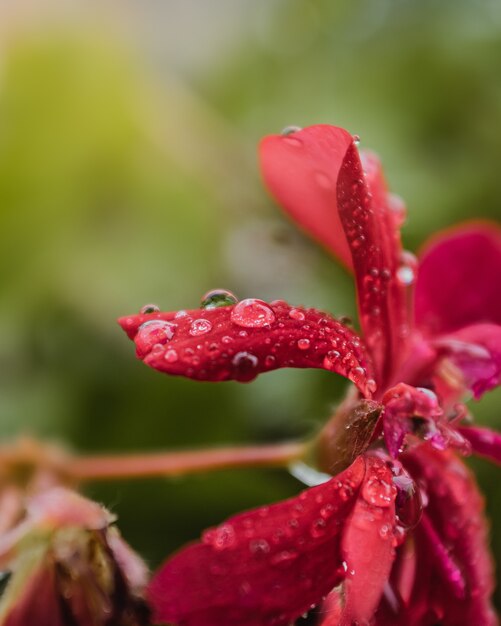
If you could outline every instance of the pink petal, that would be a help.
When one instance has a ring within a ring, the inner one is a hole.
[[[432,239],[421,256],[419,273],[416,290],[416,323],[432,334],[451,332],[468,325],[484,322],[492,322],[501,325],[501,292],[499,288],[499,277],[501,273],[501,228],[492,222],[465,225],[442,233]]]
[[[316,603],[344,578],[345,571],[342,566],[341,545],[341,533],[343,525],[356,503],[358,491],[364,478],[366,464],[360,456],[352,466],[333,479],[319,486],[307,490],[295,498],[235,516],[216,528],[206,531],[201,543],[194,544],[184,549],[163,565],[151,582],[149,593],[155,619],[191,626],[259,626],[263,624],[284,625],[294,620]]]
[[[460,371],[463,377],[462,384],[473,391],[475,397],[479,398],[483,393],[498,386],[501,381],[501,325],[489,324],[475,324],[461,329],[449,335],[438,337],[433,343],[436,348],[451,361]]]
[[[297,132],[290,136],[270,136],[262,141],[260,152],[264,179],[276,199],[305,229],[339,257],[348,266],[355,268],[362,327],[374,357],[378,379],[387,379],[401,357],[403,343],[409,330],[409,314],[407,298],[408,282],[414,280],[409,258],[402,259],[399,234],[400,218],[394,210],[395,203],[387,191],[379,162],[373,154],[364,154],[365,174],[351,137],[345,130],[320,124]]]
[[[436,395],[428,389],[412,387],[404,383],[400,383],[386,392],[383,397],[383,403],[385,407],[383,413],[383,424],[385,441],[391,457],[396,458],[401,450],[406,435],[413,431],[413,425],[412,418],[419,417],[430,424],[429,434],[438,438],[435,443],[442,443],[440,434],[435,426],[436,420],[441,417],[443,412],[440,407]]]
[[[439,621],[445,626],[456,626],[460,624],[474,624],[478,626],[494,626],[497,622],[491,606],[491,597],[494,585],[492,561],[488,548],[488,536],[484,513],[484,503],[471,474],[464,464],[450,451],[439,452],[426,445],[422,445],[403,456],[404,464],[415,480],[423,484],[428,500],[425,519],[430,521],[432,532],[420,524],[415,531],[419,544],[416,552],[419,560],[433,555],[426,578],[432,583],[429,587],[428,607],[434,608],[441,617]],[[422,577],[416,576],[416,594],[422,582]]]
[[[496,463],[501,465],[501,434],[486,428],[476,427],[459,427],[458,429],[462,436],[466,438],[470,442],[473,452],[478,455],[486,458]]]
[[[355,623],[367,623],[373,615],[380,600],[384,587],[388,580],[394,557],[393,536],[395,520],[395,502],[396,490],[393,484],[391,470],[379,459],[366,457],[367,468],[360,495],[350,516],[347,521],[342,541],[342,552],[345,558],[347,573],[344,585],[345,599],[343,615],[340,626],[348,626]]]
[[[214,381],[231,380],[250,381],[260,373],[284,367],[307,368],[323,368],[349,378],[369,398],[376,388],[370,359],[360,338],[349,328],[325,314],[314,309],[294,308],[284,302],[279,301],[269,304],[259,300],[247,299],[233,306],[177,313],[158,313],[120,318],[119,323],[135,342],[138,356],[150,367],[169,374],[180,375],[199,380]]]
[[[352,258],[340,220],[337,209],[336,182],[346,151],[353,141],[352,136],[343,129],[327,125],[316,125],[286,136],[276,135],[265,137],[261,142],[259,149],[262,171],[266,185],[281,207],[305,230],[341,260],[348,268],[352,268]]]

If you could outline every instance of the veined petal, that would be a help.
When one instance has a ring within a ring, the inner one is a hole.
[[[500,465],[501,465],[501,434],[488,428],[474,427],[458,427],[460,433],[466,440],[470,442],[473,452],[477,455],[482,456]]]
[[[420,267],[416,290],[416,323],[423,329],[433,334],[448,333],[468,325],[486,322],[501,324],[501,293],[499,289],[499,277],[501,273],[501,229],[496,223],[471,223],[442,233],[433,238],[426,246],[420,258]]]
[[[414,266],[410,256],[402,257],[399,233],[402,215],[401,205],[395,210],[396,201],[387,191],[379,162],[371,153],[363,154],[364,170],[352,137],[342,129],[326,125],[308,127],[289,136],[269,136],[262,141],[260,151],[264,179],[275,198],[306,230],[333,252],[348,266],[355,268],[361,322],[364,334],[373,354],[379,381],[387,379],[402,355],[402,346],[408,336],[410,319],[407,292],[414,279]]]
[[[337,209],[336,182],[346,151],[353,141],[353,137],[343,129],[328,125],[316,125],[289,135],[272,135],[264,138],[260,143],[259,150],[263,177],[268,188],[281,207],[306,231],[342,261],[347,268],[353,267],[350,251]]]
[[[295,308],[280,300],[269,304],[259,300],[247,299],[232,306],[175,313],[157,313],[120,318],[119,323],[136,344],[137,356],[152,368],[171,374],[180,375],[199,380],[214,381],[233,380],[250,381],[260,373],[284,367],[328,369],[350,379],[369,398],[376,388],[370,359],[362,341],[351,329],[325,314],[314,309]]]
[[[206,532],[201,542],[187,547],[162,566],[151,582],[149,595],[156,620],[191,626],[260,626],[267,624],[279,626],[287,624],[308,610],[344,578],[346,569],[342,566],[341,539],[343,526],[357,501],[359,490],[366,474],[366,461],[360,456],[350,468],[324,484],[308,489],[295,498],[235,516],[220,526]]]
[[[429,528],[419,524],[415,531],[419,546],[416,552],[418,561],[431,553],[435,556],[429,561],[429,570],[427,578],[431,583],[427,588],[429,594],[427,606],[434,609],[441,624],[445,626],[458,626],[471,623],[477,626],[493,626],[498,623],[490,602],[494,584],[492,561],[488,548],[487,525],[484,516],[484,503],[471,474],[464,464],[451,451],[438,452],[426,444],[402,456],[403,463],[415,480],[422,484],[427,497],[426,518]],[[420,593],[421,577],[416,575],[416,593]],[[413,595],[409,602],[409,612],[412,611]]]
[[[461,384],[473,391],[475,397],[479,398],[484,393],[498,386],[501,381],[501,325],[493,324],[475,324],[464,328],[445,336],[439,336],[432,344],[460,370],[462,377]]]

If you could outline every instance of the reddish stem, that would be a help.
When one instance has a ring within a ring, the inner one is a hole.
[[[236,447],[207,450],[144,454],[94,456],[75,458],[69,462],[68,473],[78,481],[89,481],[160,476],[177,476],[188,473],[193,473],[241,467],[263,467],[284,466],[305,456],[306,448],[305,443],[287,443],[285,444],[248,447]]]

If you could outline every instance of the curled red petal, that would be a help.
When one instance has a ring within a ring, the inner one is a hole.
[[[393,484],[391,471],[381,459],[368,456],[366,460],[366,472],[359,497],[345,525],[342,542],[342,552],[346,565],[346,578],[344,584],[344,608],[340,626],[350,626],[355,623],[369,623],[378,605],[385,585],[388,580],[395,554],[393,545],[395,518],[395,505],[396,489]]]
[[[501,324],[501,293],[499,289],[499,277],[501,273],[501,228],[496,223],[471,223],[439,234],[428,243],[421,255],[416,290],[416,322],[423,329],[433,334],[448,333],[468,325],[486,322]]]
[[[399,224],[394,216],[379,162],[373,154],[363,154],[364,171],[356,146],[352,144],[348,148],[337,181],[337,198],[339,215],[351,250],[356,277],[360,317],[363,333],[372,353],[378,377],[384,387],[404,356],[410,332],[410,301],[416,268],[415,259],[408,253],[403,253],[400,241]]]
[[[460,384],[473,391],[474,396],[478,398],[486,392],[498,386],[501,382],[501,325],[493,324],[475,324],[463,328],[451,334],[438,337],[433,343],[442,355],[447,357],[460,371],[463,379]]]
[[[351,136],[342,129],[326,125],[310,126],[289,136],[269,136],[262,141],[260,151],[264,179],[272,194],[300,225],[342,260],[344,264],[355,269],[361,321],[365,336],[373,353],[379,380],[389,379],[391,368],[397,367],[404,343],[409,334],[410,315],[409,306],[409,287],[414,279],[413,262],[409,256],[402,257],[399,230],[402,219],[402,206],[387,191],[379,161],[372,153],[363,154],[364,169]]]
[[[206,531],[201,542],[185,548],[162,566],[150,584],[149,596],[156,620],[191,626],[260,626],[267,624],[279,626],[288,624],[315,604],[343,579],[345,572],[342,566],[341,546],[341,532],[345,521],[354,507],[366,470],[366,463],[360,456],[350,468],[324,484],[307,490],[295,498],[235,516],[216,528]]]
[[[341,260],[348,269],[352,267],[351,255],[338,213],[335,183],[348,147],[352,144],[354,138],[346,131],[337,127],[326,125],[317,125],[286,135],[274,135],[266,137],[261,141],[259,149],[261,165],[264,180],[268,188],[281,207],[305,230]]]
[[[501,434],[487,428],[475,427],[459,427],[458,430],[465,439],[470,442],[473,452],[477,455],[482,456],[496,463],[501,465]]]
[[[416,481],[423,485],[427,498],[426,517],[433,532],[419,524],[415,531],[419,546],[416,559],[432,557],[429,561],[427,579],[432,584],[426,583],[421,576],[416,576],[416,597],[423,593],[420,586],[424,585],[427,593],[427,606],[434,609],[443,626],[457,626],[461,624],[474,624],[480,626],[493,626],[498,622],[491,607],[491,597],[494,585],[492,560],[488,548],[488,537],[487,526],[484,516],[484,503],[471,473],[455,454],[448,450],[440,452],[425,444],[402,456],[405,465]],[[409,612],[415,599],[412,595]]]
[[[135,342],[138,357],[151,367],[163,372],[199,380],[212,381],[234,380],[250,381],[260,373],[284,367],[307,368],[323,368],[349,378],[369,398],[376,388],[371,362],[362,341],[351,329],[325,314],[314,309],[295,308],[281,301],[268,304],[259,300],[247,299],[233,306],[176,313],[157,313],[120,318],[119,323]]]

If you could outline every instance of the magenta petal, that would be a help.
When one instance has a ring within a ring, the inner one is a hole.
[[[422,328],[433,334],[451,332],[468,325],[484,322],[492,322],[501,325],[501,292],[499,288],[499,277],[501,273],[501,228],[495,224],[484,223],[480,224],[467,224],[455,229],[444,232],[432,239],[421,256],[419,274],[416,289],[416,322]]]
[[[212,381],[232,380],[249,381],[261,373],[284,367],[328,369],[350,379],[369,398],[376,388],[370,358],[361,339],[349,328],[327,315],[314,309],[293,308],[281,300],[271,304],[249,298],[233,306],[176,313],[158,313],[120,318],[119,323],[136,344],[137,355],[149,366],[163,372],[199,380]]]
[[[472,390],[477,399],[485,392],[497,387],[501,381],[501,325],[489,324],[475,324],[464,328],[452,334],[437,338],[433,343],[460,371],[463,377],[463,383],[465,387]]]
[[[470,442],[473,452],[477,455],[482,456],[496,463],[501,465],[501,434],[487,428],[475,427],[459,427],[458,429],[460,433],[466,440]]]
[[[493,567],[488,545],[488,535],[484,512],[484,503],[473,478],[466,466],[450,451],[438,452],[425,444],[402,456],[404,464],[415,480],[422,485],[427,497],[426,518],[431,522],[433,533],[440,540],[438,550],[445,549],[440,559],[437,553],[430,562],[430,570],[427,577],[432,583],[429,589],[428,606],[437,608],[442,615],[439,621],[445,626],[456,626],[460,624],[474,624],[478,626],[494,626],[497,622],[491,606],[491,597],[494,586]],[[415,531],[419,541],[418,560],[433,548],[430,542],[430,533],[419,524]],[[420,581],[416,579],[417,590],[419,594]],[[464,585],[464,594],[461,599],[461,589]]]
[[[328,482],[305,491],[296,498],[238,515],[216,528],[206,531],[201,542],[185,548],[162,566],[151,582],[149,595],[156,620],[191,626],[261,626],[267,624],[279,626],[288,624],[321,600],[345,576],[340,547],[343,524],[354,507],[365,472],[365,462],[361,456],[352,466]]]

